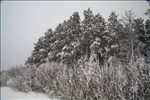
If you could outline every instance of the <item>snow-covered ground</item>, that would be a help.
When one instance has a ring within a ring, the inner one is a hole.
[[[2,87],[1,90],[1,96],[0,100],[59,100],[57,99],[50,99],[47,95],[39,93],[31,92],[27,93],[16,91],[8,87]]]

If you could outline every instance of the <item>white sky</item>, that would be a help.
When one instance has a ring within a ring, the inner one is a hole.
[[[58,2],[50,1],[19,1],[1,1],[1,69],[4,70],[19,64],[24,64],[24,62],[30,55],[33,49],[34,45],[37,41],[44,33],[47,29],[51,28],[54,30],[58,23],[62,23],[64,20],[68,20],[70,16],[71,16],[73,12],[78,11],[80,15],[81,19],[83,19],[83,11],[88,9],[88,7],[92,9],[93,13],[95,14],[99,12],[104,18],[108,18],[109,15],[111,11],[115,11],[119,14],[121,18],[124,13],[125,10],[129,10],[131,9],[136,12],[137,17],[141,17],[144,19],[148,18],[143,14],[150,7],[147,1],[92,1],[69,1],[61,1],[63,2],[57,1]]]

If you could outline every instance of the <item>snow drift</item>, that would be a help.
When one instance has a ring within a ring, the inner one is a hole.
[[[31,92],[27,93],[16,91],[10,88],[6,87],[2,87],[1,90],[1,100],[59,100],[57,99],[49,98],[46,94]]]

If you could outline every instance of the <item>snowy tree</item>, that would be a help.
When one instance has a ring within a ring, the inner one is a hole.
[[[144,37],[145,32],[144,25],[143,21],[145,21],[141,18],[138,18],[134,20],[134,24],[135,36],[135,43],[134,47],[135,55],[139,57],[140,57],[142,52],[140,52],[143,47],[142,44],[143,46],[142,41],[144,39],[143,35]]]
[[[44,47],[44,37],[41,37],[36,44],[33,45],[35,45],[34,50],[33,50],[31,55],[26,62],[26,64],[32,64],[30,65],[34,64],[37,64],[38,65],[42,63],[44,63],[43,58],[41,58],[45,55],[43,55],[45,50]]]
[[[95,40],[90,47],[92,52],[91,56],[93,57],[94,55],[94,58],[96,61],[98,65],[103,65],[104,63],[104,57],[105,51],[103,46],[102,45],[102,40],[100,38],[96,38]]]
[[[78,14],[78,12],[74,12],[73,14],[67,22],[68,26],[67,24],[66,35],[68,35],[64,38],[65,44],[61,50],[62,51],[57,54],[58,55],[62,56],[61,57],[62,62],[70,64],[68,63],[74,63],[81,57],[80,46],[80,40],[79,38],[81,34],[80,25],[80,18]]]
[[[119,19],[118,20],[118,16],[115,12],[111,12],[111,13],[108,19],[107,26],[107,31],[109,39],[108,40],[108,47],[110,51],[106,52],[109,54],[106,56],[110,57],[108,56],[119,56],[120,48],[121,44],[120,46],[120,42],[122,39],[123,27]]]
[[[54,41],[51,45],[50,47],[51,49],[49,53],[48,52],[48,56],[49,62],[56,62],[60,63],[61,61],[60,57],[57,55],[60,51],[61,52],[62,49],[66,42],[65,41],[66,36],[67,36],[66,32],[67,28],[66,30],[67,24],[67,23],[65,20],[63,23],[58,25],[55,30],[54,33],[54,38],[53,36]]]
[[[125,11],[125,16],[123,18],[124,32],[124,38],[121,42],[121,44],[125,45],[123,47],[122,45],[121,52],[126,54],[126,57],[130,63],[133,63],[134,61],[134,54],[135,56],[134,51],[134,47],[136,39],[135,38],[134,22],[135,16],[135,12],[134,12],[131,10],[127,11]],[[125,46],[127,47],[124,47]]]
[[[34,45],[34,50],[32,52],[31,56],[27,59],[26,64],[30,64],[31,65],[35,64],[39,65],[46,62],[46,59],[50,50],[50,46],[52,42],[53,43],[54,42],[53,37],[53,33],[51,29],[49,29],[45,34],[45,36],[43,36],[40,38],[39,38],[38,42],[34,44],[35,46]]]
[[[147,15],[149,18],[150,20],[150,9],[147,9],[147,12],[146,10],[145,15]]]
[[[62,63],[60,62],[68,64],[70,63],[70,64],[74,62],[74,63],[81,57],[80,44],[81,42],[80,38],[81,34],[80,23],[80,17],[78,13],[79,12],[74,12],[72,16],[71,16],[69,20],[63,22],[63,24],[59,24],[56,28],[54,32],[55,36],[54,34],[54,41],[50,46],[51,49],[48,54],[48,58],[50,62],[54,61],[55,62]]]
[[[104,63],[104,59],[106,55],[106,53],[107,41],[108,37],[105,31],[106,29],[105,21],[103,17],[98,13],[98,14],[94,16],[92,23],[92,33],[93,31],[92,36],[90,48],[91,50],[91,56],[95,56],[94,55],[96,56],[96,60],[98,64],[99,65],[103,65]]]
[[[145,25],[145,33],[140,35],[142,36],[139,37],[140,42],[144,45],[143,46],[141,52],[146,58],[146,62],[150,63],[150,16],[149,19],[146,20]],[[150,14],[150,12],[148,13],[147,11],[147,14]]]
[[[82,36],[81,37],[82,43],[83,51],[85,51],[85,60],[89,60],[90,56],[90,46],[92,42],[94,32],[93,31],[92,27],[92,23],[94,16],[92,12],[92,9],[91,11],[89,7],[88,10],[84,10],[84,14],[83,12],[84,16],[84,19],[81,26],[82,32]]]
[[[145,35],[146,36],[147,43],[150,46],[149,44],[150,44],[150,9],[148,9],[146,15],[149,17],[149,19],[146,20],[146,22],[145,22],[145,32],[147,33]],[[150,48],[150,47],[149,47]],[[150,50],[150,49],[149,50]]]
[[[150,43],[150,22],[148,18],[144,24],[144,20],[141,18],[137,18],[139,19],[135,19],[134,22],[134,26],[136,41],[136,46],[135,44],[134,49],[136,52],[135,51],[136,55],[140,56],[142,55],[139,55],[139,53],[145,56],[146,60],[146,62],[150,62],[150,56],[149,58],[150,52],[150,45],[149,47]]]

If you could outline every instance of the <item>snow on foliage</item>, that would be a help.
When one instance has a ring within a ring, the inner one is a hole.
[[[57,26],[55,30],[48,29],[44,36],[41,37],[35,45],[34,49],[31,55],[26,62],[27,66],[21,66],[10,69],[10,70],[1,72],[1,86],[8,86],[17,90],[27,92],[33,91],[40,92],[44,93],[50,96],[56,96],[64,100],[150,100],[150,45],[150,21],[148,18],[145,22],[142,18],[134,18],[134,13],[130,10],[126,11],[122,21],[118,20],[118,16],[115,12],[111,12],[109,17],[107,21],[99,14],[94,15],[90,8],[83,12],[84,18],[81,22],[78,12],[74,12],[70,18]],[[147,12],[148,16],[150,14]]]

